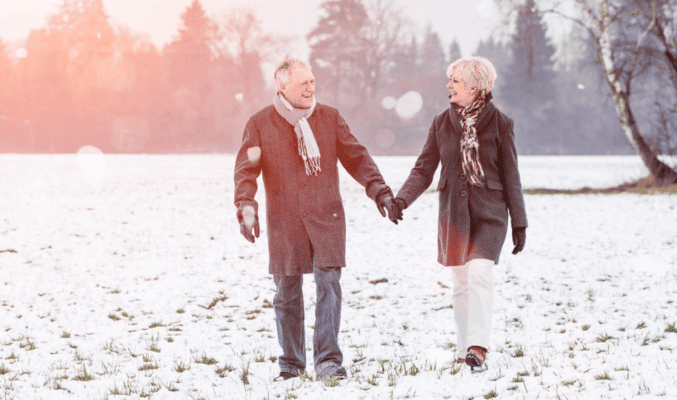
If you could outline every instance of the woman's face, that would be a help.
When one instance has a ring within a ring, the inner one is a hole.
[[[451,95],[450,102],[457,104],[460,106],[465,107],[472,103],[476,95],[477,91],[473,88],[469,87],[459,78],[456,75],[452,74],[447,85]]]

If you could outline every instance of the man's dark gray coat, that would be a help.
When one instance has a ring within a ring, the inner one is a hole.
[[[518,167],[512,120],[501,112],[489,101],[480,113],[476,125],[479,144],[480,160],[486,179],[486,187],[473,186],[468,183],[462,169],[462,155],[460,143],[463,131],[457,114],[451,107],[435,118],[423,149],[410,175],[397,195],[410,205],[431,185],[436,170],[441,161],[442,168],[439,181],[438,262],[446,266],[458,266],[477,258],[491,259],[497,263],[507,231],[509,210],[512,228],[527,227],[527,220]]]
[[[295,275],[313,272],[313,254],[317,259],[317,265],[325,267],[345,267],[346,231],[345,215],[339,188],[338,161],[349,174],[366,189],[367,195],[375,202],[380,195],[390,191],[376,165],[366,149],[351,133],[347,124],[336,109],[318,103],[308,122],[313,132],[321,153],[321,173],[308,176],[298,150],[297,138],[292,125],[279,115],[272,105],[265,108],[250,118],[246,126],[241,147],[236,158],[235,173],[235,202],[238,219],[242,219],[242,209],[249,204],[258,211],[258,204],[254,199],[257,188],[256,178],[262,173],[266,199],[266,219],[270,262],[269,273],[280,275]]]

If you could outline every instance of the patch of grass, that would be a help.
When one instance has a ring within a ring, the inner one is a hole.
[[[149,329],[157,328],[158,327],[162,327],[167,326],[161,323],[163,322],[153,322],[149,327]]]
[[[229,373],[235,370],[235,368],[228,364],[226,364],[222,367],[217,367],[216,371],[215,371],[218,376],[222,378],[223,378]]]
[[[138,368],[139,371],[143,371],[154,370],[158,369],[159,367],[157,363],[147,363]]]
[[[370,296],[369,298],[375,300],[381,300],[383,297],[379,295],[372,295],[374,296]]]
[[[71,336],[72,335],[68,332],[66,332],[64,331],[61,336],[61,338],[70,338]]]
[[[248,378],[250,374],[249,367],[249,362],[248,362],[242,366],[242,371],[240,375],[240,378],[242,382],[244,385],[248,385],[250,384]]]
[[[582,329],[584,331],[586,331],[590,329],[590,325],[586,325],[588,324],[584,325],[583,324]]]
[[[271,309],[275,306],[269,301],[270,300],[265,299],[264,298],[262,308]]]
[[[94,379],[94,377],[88,373],[85,366],[83,365],[82,371],[77,375],[73,378],[73,380],[78,381],[90,381]]]
[[[387,283],[388,281],[388,279],[384,278],[381,279],[368,281],[370,282],[368,283],[375,285],[381,283]]]
[[[22,349],[26,349],[26,351],[31,351],[36,349],[34,342],[30,341],[31,340],[27,338],[27,340],[25,344],[23,343],[18,346]]]
[[[217,297],[212,300],[208,307],[205,308],[210,309],[211,309],[215,306],[220,302],[225,301],[228,299],[228,296],[224,295],[223,296]]]
[[[182,314],[185,313],[185,310],[183,309],[179,309],[176,311],[178,314]]]
[[[195,358],[192,360],[196,363],[198,363],[208,365],[213,365],[219,363],[213,358],[209,357],[204,354],[199,358]]]
[[[665,332],[670,333],[677,333],[677,329],[676,325],[677,323],[671,323],[673,324],[669,324],[668,326],[665,330]]]
[[[179,373],[185,372],[185,371],[190,369],[190,366],[188,366],[184,363],[181,361],[175,365],[174,370]]]
[[[580,189],[571,190],[538,188],[530,189],[523,189],[523,194],[536,195],[550,195],[563,194],[567,195],[590,194],[615,194],[622,193],[645,194],[677,194],[677,184],[666,185],[657,183],[654,178],[650,176],[636,181],[622,184],[614,187],[597,189],[585,187]]]
[[[495,390],[490,391],[492,392],[487,393],[484,397],[486,399],[490,399],[498,397],[498,396]]]
[[[613,379],[609,376],[608,372],[605,371],[604,374],[596,375],[595,378],[597,380],[611,380]]]
[[[596,339],[597,342],[602,343],[606,342],[615,338],[607,334],[603,334],[605,335],[598,335],[598,337]]]
[[[522,348],[521,347],[517,347],[511,356],[514,358],[520,358],[525,356],[525,354]]]
[[[111,314],[108,315],[108,318],[114,321],[119,321],[121,318],[116,315],[111,313]]]
[[[4,364],[0,364],[0,375],[4,375],[10,372],[10,371]]]

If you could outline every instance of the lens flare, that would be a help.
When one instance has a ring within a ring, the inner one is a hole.
[[[391,96],[387,96],[382,99],[382,104],[383,108],[388,109],[393,109],[396,105],[398,100]]]
[[[96,147],[87,144],[79,149],[76,155],[76,161],[81,172],[84,178],[92,183],[100,181],[104,176],[106,168],[105,157],[101,150]]]
[[[422,97],[418,92],[414,91],[409,91],[399,98],[395,107],[395,110],[400,117],[406,119],[412,118],[414,116],[420,111],[423,105],[423,101]]]

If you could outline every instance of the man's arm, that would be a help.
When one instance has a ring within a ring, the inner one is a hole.
[[[261,172],[261,153],[260,138],[254,125],[250,119],[247,125],[244,132],[242,144],[239,150],[236,158],[234,178],[234,202],[237,209],[237,217],[241,227],[241,232],[250,242],[254,243],[254,236],[258,237],[259,233],[258,216],[258,204],[255,199],[255,195],[257,191],[257,179]]]
[[[367,196],[376,201],[382,196],[389,193],[392,197],[392,192],[385,182],[377,166],[365,147],[359,143],[357,139],[353,136],[345,120],[337,113],[338,144],[337,142],[338,159],[345,169],[353,178],[365,188]]]

